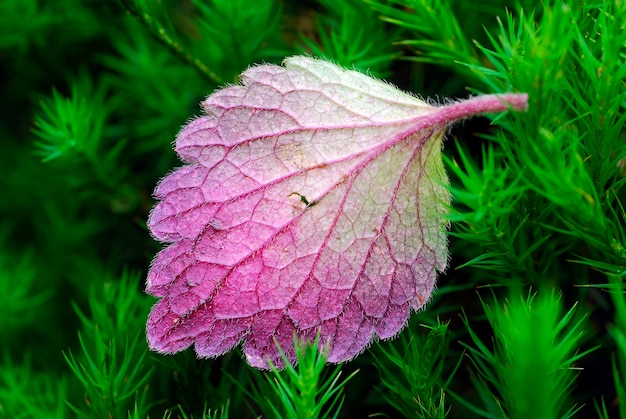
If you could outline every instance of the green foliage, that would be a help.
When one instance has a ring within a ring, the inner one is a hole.
[[[86,7],[80,4],[80,0],[63,0],[56,2],[47,2],[40,0],[26,0],[22,1],[11,0],[0,3],[0,49],[15,49],[17,53],[21,55],[27,52],[32,48],[43,48],[52,38],[66,42],[74,38],[89,38],[94,36],[103,29],[98,22],[95,9]],[[80,25],[86,22],[92,25]]]
[[[257,381],[251,391],[242,388],[258,406],[264,417],[288,418],[292,419],[307,418],[337,418],[343,404],[342,392],[347,382],[357,374],[358,370],[353,372],[341,381],[341,366],[329,370],[326,365],[326,356],[324,351],[319,349],[319,336],[313,343],[303,344],[295,340],[297,362],[296,366],[289,364],[286,355],[282,354],[287,366],[282,372],[272,366],[271,374],[251,370]]]
[[[479,168],[463,146],[457,142],[458,162],[444,155],[444,160],[447,164],[452,176],[457,179],[458,185],[451,186],[451,192],[455,198],[457,210],[449,214],[450,220],[455,223],[456,229],[451,234],[462,239],[470,239],[474,243],[479,243],[484,251],[458,267],[471,266],[521,276],[532,262],[533,250],[550,237],[541,238],[531,243],[515,240],[524,231],[520,228],[526,221],[525,214],[514,211],[526,190],[520,179],[510,172],[501,170],[502,154],[497,152],[489,143],[482,151],[482,167]]]
[[[220,415],[230,415],[234,417],[242,417],[246,412],[244,395],[236,386],[241,385],[245,387],[250,385],[250,374],[249,367],[243,363],[238,354],[232,352],[217,360],[198,360],[193,352],[188,351],[169,357],[161,357],[154,373],[161,378],[160,385],[167,398],[164,402],[168,413],[177,417],[187,415],[191,417],[204,417],[210,412],[224,411]]]
[[[223,406],[218,409],[210,409],[205,406],[201,415],[200,418],[205,419],[228,419],[229,405],[228,400]],[[180,413],[177,417],[179,417],[182,419],[191,419],[195,417],[193,415],[189,416],[181,408]],[[129,419],[139,419],[142,417],[138,415],[137,410],[135,410],[133,416],[129,415]],[[163,417],[163,419],[172,419],[172,412],[166,412]]]
[[[206,1],[192,0],[177,10],[172,2],[165,7],[163,3],[146,0],[121,0],[127,10],[144,23],[158,40],[185,62],[193,66],[206,78],[218,84],[236,81],[237,75],[246,67],[256,61],[278,58],[279,48],[274,51],[264,48],[264,43],[270,38],[276,36],[281,14],[279,4],[272,1],[253,2],[248,0],[234,0],[230,1],[210,0]]]
[[[475,53],[469,40],[461,28],[461,24],[457,16],[464,16],[464,21],[472,25],[481,21],[476,14],[496,13],[500,10],[489,10],[483,5],[479,8],[467,2],[445,2],[434,0],[368,0],[375,10],[381,13],[382,19],[406,31],[408,36],[400,44],[410,46],[420,53],[410,59],[423,62],[435,62],[445,65],[456,65],[455,61],[465,62],[474,57]],[[452,3],[461,8],[456,15],[452,7]]]
[[[0,369],[0,417],[21,418],[41,418],[62,419],[68,417],[69,410],[63,401],[68,399],[68,378],[65,374],[60,376],[52,372],[40,372],[33,368],[32,361],[27,355],[20,365],[15,363],[5,349],[3,354],[2,365]]]
[[[409,335],[405,333],[401,335],[399,339],[386,345],[381,345],[379,350],[384,356],[377,356],[374,352],[374,357],[381,376],[381,390],[386,401],[406,417],[425,418],[445,418],[448,410],[445,403],[445,392],[443,378],[445,359],[449,346],[449,335],[447,331],[448,324],[438,324],[433,327],[426,327],[430,330],[427,335],[420,333]]]
[[[609,275],[609,283],[611,295],[616,312],[614,324],[610,326],[609,332],[616,344],[616,351],[612,361],[612,372],[618,400],[623,400],[626,396],[626,296],[623,283],[626,272],[622,271],[620,275]],[[622,418],[626,417],[626,407],[623,403],[619,403],[619,416]],[[608,417],[608,414],[603,403],[601,416]]]
[[[228,418],[261,414],[265,417],[364,417],[371,415],[418,417],[625,417],[626,373],[626,300],[623,283],[626,273],[626,29],[626,2],[491,0],[482,2],[419,0],[235,0],[160,0],[78,1],[6,0],[0,3],[0,30],[2,113],[0,124],[0,214],[0,417]],[[155,182],[178,164],[170,145],[180,127],[199,110],[197,102],[256,62],[280,62],[284,56],[305,52],[387,78],[402,88],[426,95],[465,96],[470,93],[528,92],[529,111],[472,121],[452,131],[462,139],[447,142],[445,162],[451,177],[452,265],[428,307],[412,320],[426,327],[409,327],[392,343],[379,343],[347,366],[326,366],[316,346],[299,347],[299,365],[262,373],[248,367],[236,351],[214,360],[197,360],[191,351],[167,357],[149,352],[143,334],[151,300],[141,292],[149,261],[161,247],[148,236],[145,226]]]
[[[120,417],[129,411],[134,401],[136,410],[141,403],[143,409],[139,413],[139,417],[145,417],[148,407],[145,402],[145,385],[149,378],[149,372],[144,371],[145,352],[138,356],[134,356],[141,338],[139,334],[131,343],[120,348],[115,341],[104,342],[97,328],[94,333],[95,348],[89,348],[83,339],[79,337],[81,349],[81,359],[74,356],[71,351],[65,356],[72,371],[85,389],[85,407],[70,406],[77,417]]]
[[[81,158],[92,161],[97,158],[105,123],[109,112],[105,105],[106,91],[101,83],[97,90],[93,87],[92,81],[87,74],[83,73],[80,77],[70,82],[72,91],[70,98],[64,98],[54,89],[52,93],[52,98],[44,98],[40,104],[41,112],[35,116],[34,122],[35,128],[33,133],[42,139],[35,142],[36,154],[41,155],[42,161],[46,162],[61,157],[66,157],[66,160]]]
[[[576,377],[574,363],[590,352],[576,353],[581,343],[585,317],[576,318],[575,306],[562,315],[562,303],[559,297],[545,291],[536,296],[530,296],[525,299],[514,297],[505,304],[499,304],[495,299],[493,306],[483,304],[489,322],[493,329],[494,349],[490,349],[471,328],[466,319],[466,324],[474,346],[468,346],[470,356],[480,374],[473,381],[487,409],[484,413],[474,406],[473,410],[487,417],[500,418],[504,417],[515,418],[544,417],[548,418],[573,417],[577,407],[566,404]]]
[[[41,308],[43,303],[52,296],[53,290],[49,289],[39,290],[36,281],[39,274],[37,267],[34,263],[34,252],[30,249],[21,255],[12,255],[7,249],[0,254],[0,327],[7,335],[32,322],[35,317],[35,312]],[[9,246],[4,245],[5,249]]]
[[[353,67],[380,77],[388,75],[389,66],[395,55],[392,51],[392,43],[398,32],[393,33],[391,38],[382,21],[378,19],[374,11],[366,4],[359,0],[347,0],[340,2],[329,0],[319,0],[320,4],[324,7],[326,14],[319,17],[317,27],[319,38],[319,44],[313,40],[303,38],[307,50],[314,56],[324,57],[345,67],[349,68]]]
[[[118,281],[105,282],[102,288],[93,286],[89,301],[91,312],[88,316],[75,306],[77,313],[83,324],[85,338],[79,335],[80,354],[75,356],[70,349],[65,356],[71,370],[78,379],[85,390],[84,404],[70,406],[77,417],[124,417],[133,407],[140,417],[145,417],[152,404],[146,400],[151,372],[146,360],[148,352],[144,344],[142,321],[147,311],[146,298],[137,296],[138,290],[134,286],[138,281],[138,276],[125,272]],[[122,338],[125,343],[119,343]]]

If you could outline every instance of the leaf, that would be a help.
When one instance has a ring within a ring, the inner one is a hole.
[[[294,361],[294,334],[301,340],[312,342],[320,332],[320,346],[328,346],[328,362],[337,363],[354,358],[375,338],[392,338],[405,326],[412,310],[418,310],[428,301],[435,286],[436,272],[445,270],[448,258],[446,209],[451,201],[440,153],[444,134],[451,122],[480,113],[526,108],[527,95],[519,94],[480,97],[440,107],[430,105],[383,82],[322,60],[303,57],[286,58],[284,66],[264,65],[253,67],[241,74],[243,86],[229,86],[210,95],[202,104],[206,114],[190,122],[177,136],[176,151],[187,164],[164,178],[154,193],[159,202],[151,214],[148,225],[156,239],[172,243],[157,255],[148,275],[147,292],[161,298],[153,308],[146,329],[151,349],[170,354],[193,345],[199,357],[217,357],[242,342],[247,361],[258,369],[284,365],[276,344]]]

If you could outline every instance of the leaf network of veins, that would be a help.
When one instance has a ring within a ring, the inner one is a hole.
[[[262,191],[291,177],[298,176],[310,171],[353,159],[357,159],[365,155],[370,154],[364,161],[350,171],[350,181],[328,233],[324,239],[321,248],[326,246],[329,236],[332,232],[354,181],[364,168],[384,152],[407,139],[421,142],[415,148],[413,153],[404,168],[394,188],[394,192],[388,206],[376,237],[371,240],[373,244],[384,228],[391,208],[395,200],[397,191],[403,180],[407,169],[415,159],[420,155],[423,145],[437,129],[441,129],[448,125],[434,122],[422,115],[413,118],[368,124],[312,128],[299,126],[295,128],[271,134],[271,137],[279,137],[283,135],[305,131],[311,131],[315,133],[327,130],[335,130],[369,128],[379,126],[405,124],[412,121],[416,124],[397,134],[392,138],[375,147],[338,159],[326,161],[288,174],[265,184],[257,189],[233,196],[223,203],[213,202],[223,205],[256,192]],[[230,267],[209,297],[192,309],[183,314],[180,318],[186,318],[209,301],[218,293],[225,281],[238,264],[242,263],[269,246],[276,237],[287,229],[307,211],[314,210],[313,205],[308,205],[259,246],[259,248],[234,265]],[[226,110],[231,110],[239,108],[252,109],[256,111],[273,111],[282,113],[294,121],[298,120],[281,109],[262,108],[245,105],[240,105],[226,108]],[[227,160],[230,150],[247,143],[262,140],[267,136],[256,136],[235,144],[229,148],[221,161]],[[347,179],[345,175],[340,180],[313,201],[317,204],[327,195]],[[301,286],[293,296],[291,300],[283,310],[287,311],[293,301],[295,301],[302,288]],[[319,259],[319,251],[309,271],[313,271]],[[211,225],[207,225],[194,241],[194,248],[201,235]],[[412,138],[414,134],[423,130],[422,135],[418,138]],[[183,211],[183,214],[197,208],[193,207]],[[420,170],[418,184],[424,171]],[[422,231],[422,223],[418,222],[418,226]],[[219,162],[208,168],[214,168]],[[419,205],[419,197],[415,205]],[[196,161],[194,165],[202,164]],[[359,305],[358,300],[353,302]],[[176,326],[172,325],[171,330]],[[310,280],[310,276],[305,279]],[[351,299],[346,298],[346,302]],[[203,204],[211,203],[208,201]]]

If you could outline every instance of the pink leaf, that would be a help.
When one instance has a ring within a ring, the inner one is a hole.
[[[302,57],[286,58],[284,67],[272,65],[253,66],[241,75],[243,86],[230,86],[212,94],[202,104],[206,114],[192,121],[177,136],[176,151],[187,164],[163,179],[154,194],[160,201],[150,216],[148,226],[158,240],[172,243],[157,255],[147,278],[147,292],[161,298],[152,310],[146,328],[151,349],[170,354],[193,345],[199,357],[216,357],[241,343],[248,362],[257,368],[268,368],[268,361],[283,365],[276,343],[294,360],[294,336],[312,342],[319,331],[322,345],[328,345],[328,362],[349,361],[365,349],[375,337],[386,339],[395,336],[406,324],[411,311],[421,309],[434,290],[437,272],[445,269],[448,261],[446,208],[451,201],[440,154],[443,136],[450,122],[477,114],[526,108],[526,94],[484,96],[441,107],[432,106],[385,83],[325,61]]]

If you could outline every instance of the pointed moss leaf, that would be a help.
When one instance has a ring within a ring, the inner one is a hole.
[[[241,343],[248,363],[259,368],[284,365],[277,343],[291,360],[295,359],[294,338],[312,342],[320,332],[320,345],[328,345],[328,361],[335,363],[351,359],[364,350],[374,338],[391,338],[405,326],[412,310],[421,309],[434,290],[437,272],[445,270],[448,258],[445,211],[450,199],[440,155],[444,133],[451,122],[480,113],[525,108],[527,95],[483,96],[442,107],[432,106],[385,83],[325,61],[302,57],[286,58],[284,66],[260,65],[243,72],[241,86],[229,86],[212,94],[202,104],[206,114],[190,122],[177,136],[176,151],[187,164],[164,178],[154,193],[159,202],[150,215],[149,228],[157,239],[171,244],[156,256],[148,276],[146,291],[160,299],[149,316],[147,332],[151,349],[170,354],[193,345],[199,357],[216,357]]]

